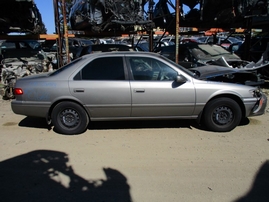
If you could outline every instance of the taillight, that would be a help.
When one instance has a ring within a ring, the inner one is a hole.
[[[20,88],[15,88],[13,93],[16,95],[22,95],[23,94],[23,90]]]

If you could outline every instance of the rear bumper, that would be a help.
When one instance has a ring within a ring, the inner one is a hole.
[[[49,102],[48,104],[44,103],[40,104],[32,103],[26,103],[22,101],[13,100],[11,103],[11,107],[12,111],[16,114],[28,116],[33,117],[39,117],[46,118],[50,106]]]

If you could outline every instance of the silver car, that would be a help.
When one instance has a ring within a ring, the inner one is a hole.
[[[264,113],[267,101],[267,97],[257,88],[244,85],[221,82],[208,81],[200,79],[192,72],[158,54],[146,52],[105,52],[86,55],[75,60],[63,67],[53,72],[24,77],[17,81],[14,91],[16,98],[10,103],[14,113],[33,117],[43,117],[47,119],[48,124],[52,124],[57,132],[63,134],[79,134],[85,132],[90,121],[169,119],[196,119],[210,131],[223,132],[233,130],[244,117],[256,116]]]

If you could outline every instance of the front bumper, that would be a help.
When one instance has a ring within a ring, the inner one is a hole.
[[[252,109],[249,115],[250,116],[256,116],[261,115],[265,113],[265,111],[267,104],[267,98],[265,94],[262,94],[262,96],[260,98],[256,103]]]

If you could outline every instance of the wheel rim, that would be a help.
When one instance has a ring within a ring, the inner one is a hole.
[[[80,119],[79,115],[76,110],[70,109],[66,109],[62,111],[59,115],[60,120],[63,125],[68,128],[73,128],[79,125]]]
[[[213,113],[213,120],[216,124],[221,125],[226,125],[232,122],[234,118],[233,112],[232,111],[229,107],[223,106],[216,108],[214,112]]]

